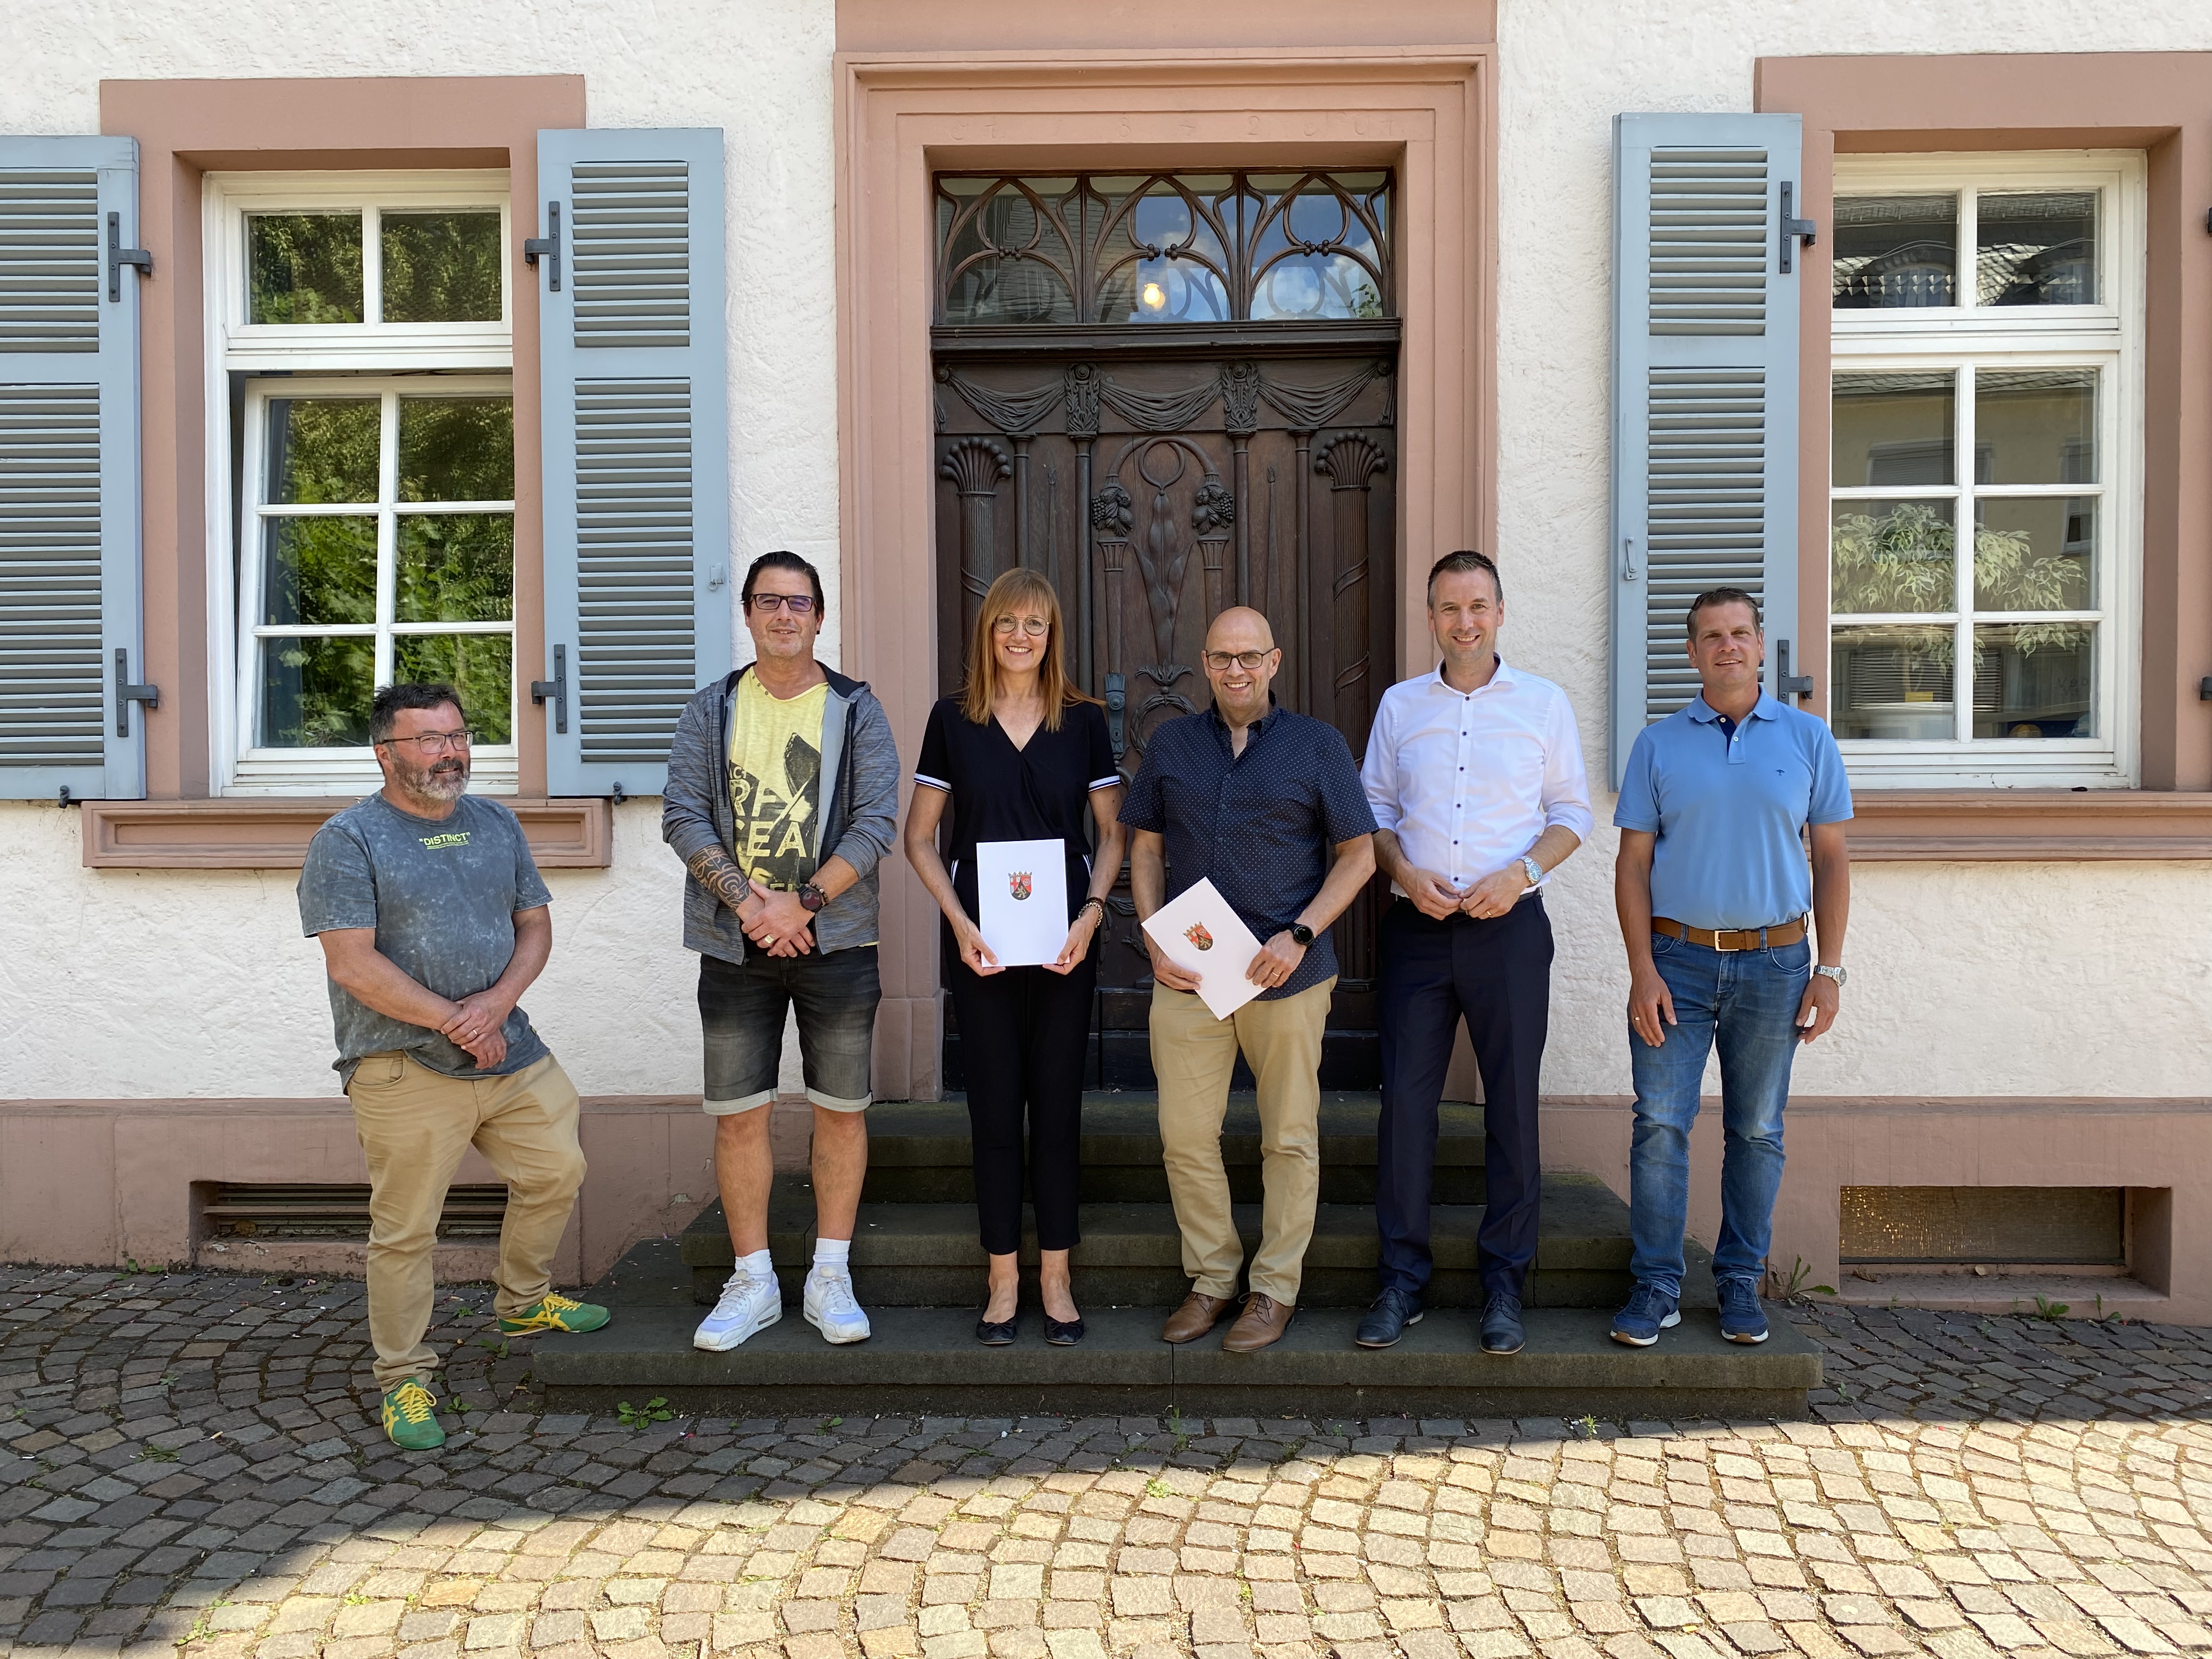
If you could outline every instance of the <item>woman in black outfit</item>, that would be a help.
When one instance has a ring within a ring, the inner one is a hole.
[[[1126,832],[1117,819],[1123,795],[1102,707],[1068,684],[1063,665],[1061,613],[1053,586],[1035,571],[1012,570],[994,581],[980,608],[963,696],[939,700],[930,714],[903,839],[907,857],[941,908],[958,958],[950,970],[965,1069],[981,1241],[990,1260],[988,1297],[975,1328],[979,1341],[999,1346],[1015,1339],[1027,1121],[1027,1182],[1036,1212],[1047,1340],[1066,1346],[1085,1334],[1070,1283],[1069,1251],[1077,1242],[1081,1090],[1096,975],[1094,941],[1122,862]],[[975,925],[977,843],[1053,839],[1064,845],[1070,928],[1056,961],[1040,966],[1000,966]],[[936,836],[949,799],[954,812],[949,874]],[[1085,805],[1097,830],[1096,861],[1086,853]]]

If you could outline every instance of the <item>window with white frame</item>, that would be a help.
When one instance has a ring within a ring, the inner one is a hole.
[[[1834,203],[1830,593],[1831,723],[1856,780],[1902,786],[1981,783],[2027,787],[2123,785],[2134,781],[2136,694],[2142,239],[2139,159],[2079,155],[1838,158]]]
[[[473,733],[476,787],[512,790],[514,781],[514,456],[506,174],[234,175],[211,179],[208,195],[210,331],[214,365],[210,447],[211,500],[220,501],[218,544],[230,548],[221,609],[228,635],[216,761],[228,793],[332,793],[373,786],[377,775],[367,727],[374,690],[396,680],[446,680],[458,687]]]

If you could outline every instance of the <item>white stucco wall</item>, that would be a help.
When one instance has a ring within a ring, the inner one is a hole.
[[[1623,110],[1750,111],[1757,58],[1761,55],[2212,49],[2212,13],[2197,0],[2156,0],[2087,15],[2069,0],[1960,0],[1938,7],[1903,0],[1500,0],[1499,556],[1511,587],[1503,649],[1516,662],[1562,682],[1573,697],[1595,773],[1603,771],[1607,638],[1612,118]],[[1795,1079],[1801,1093],[2203,1095],[2212,1075],[2212,864],[2094,864],[1863,865],[1856,869],[1844,1019],[1799,1060]],[[1611,1093],[1625,1091],[1625,965],[1611,911],[1612,832],[1607,828],[1564,871],[1553,909],[1559,948],[1547,1092]]]
[[[393,0],[372,10],[315,0],[18,0],[0,9],[0,59],[10,66],[0,131],[95,131],[99,77],[582,72],[593,125],[720,125],[728,132],[733,523],[738,556],[788,545],[822,565],[832,599],[823,654],[836,660],[837,549],[831,196],[831,0],[678,0],[620,9],[565,0]],[[2085,45],[2080,9],[2063,0],[1962,0],[1939,9],[1893,0],[1668,0],[1664,5],[1505,0],[1501,7],[1500,547],[1511,584],[1507,654],[1569,688],[1594,761],[1604,750],[1610,118],[1624,108],[1749,109],[1754,58],[1777,53],[2075,50]],[[1857,872],[1845,1022],[1800,1061],[1797,1086],[1808,1093],[2142,1096],[2203,1094],[2212,989],[2212,864],[1863,865]],[[0,805],[0,1097],[301,1096],[330,1090],[328,1020],[317,951],[298,936],[291,872],[84,872],[75,812]],[[678,869],[658,842],[657,802],[620,808],[612,870],[552,872],[557,951],[529,1006],[586,1093],[674,1093],[700,1087],[692,959],[678,940]],[[1563,872],[1552,905],[1559,945],[1547,1091],[1618,1094],[1628,1086],[1620,1012],[1626,982],[1611,914],[1609,830]],[[2097,15],[2094,45],[2106,49],[2212,48],[2212,15],[2198,1],[2150,0]]]

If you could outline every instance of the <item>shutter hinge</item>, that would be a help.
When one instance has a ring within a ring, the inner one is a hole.
[[[531,682],[531,695],[534,703],[542,705],[550,699],[554,705],[556,734],[566,735],[568,729],[568,682],[565,644],[556,644],[552,647],[554,673],[553,679]]]
[[[1809,247],[1817,240],[1817,223],[1811,219],[1793,217],[1795,185],[1789,181],[1779,185],[1779,215],[1780,234],[1779,271],[1785,274],[1792,271],[1793,239]]]
[[[562,286],[560,239],[560,203],[550,201],[547,204],[548,236],[526,238],[523,245],[523,256],[526,264],[536,267],[542,254],[547,260],[550,292],[559,292]]]
[[[2200,680],[2200,701],[2212,702],[2212,677],[2206,677]]]
[[[128,649],[118,647],[113,653],[115,684],[115,735],[125,738],[130,736],[130,705],[134,702],[143,703],[150,708],[159,707],[160,690],[156,684],[129,683]]]
[[[1808,675],[1792,675],[1791,671],[1791,642],[1786,639],[1777,641],[1776,696],[1792,700],[1812,696],[1814,689],[1813,678]]]
[[[119,213],[112,211],[106,215],[106,254],[107,297],[111,302],[119,302],[121,291],[121,270],[125,264],[133,267],[143,276],[150,276],[153,270],[153,256],[149,251],[139,248],[126,248],[120,246]]]
[[[611,805],[619,806],[629,799],[618,780],[612,784],[609,799]]]
[[[1126,676],[1118,672],[1109,672],[1105,677],[1105,702],[1111,747],[1117,763],[1122,758],[1125,750]]]

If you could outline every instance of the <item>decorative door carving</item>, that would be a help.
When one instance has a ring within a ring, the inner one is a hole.
[[[939,681],[945,693],[957,689],[980,598],[995,575],[1019,564],[1053,580],[1070,623],[1070,669],[1082,687],[1107,701],[1126,775],[1133,775],[1150,734],[1164,721],[1210,705],[1199,653],[1210,619],[1231,604],[1250,604],[1269,617],[1285,658],[1274,689],[1281,703],[1336,724],[1358,758],[1395,661],[1396,324],[1381,319],[1325,326],[1273,325],[1192,330],[938,330],[936,356]],[[1148,969],[1125,888],[1116,891],[1103,966],[1097,1083],[1148,1087]],[[1330,1087],[1373,1086],[1377,1075],[1372,984],[1378,884],[1335,928],[1341,968],[1323,1072]],[[948,1044],[948,1081],[957,1087],[957,1042]]]

